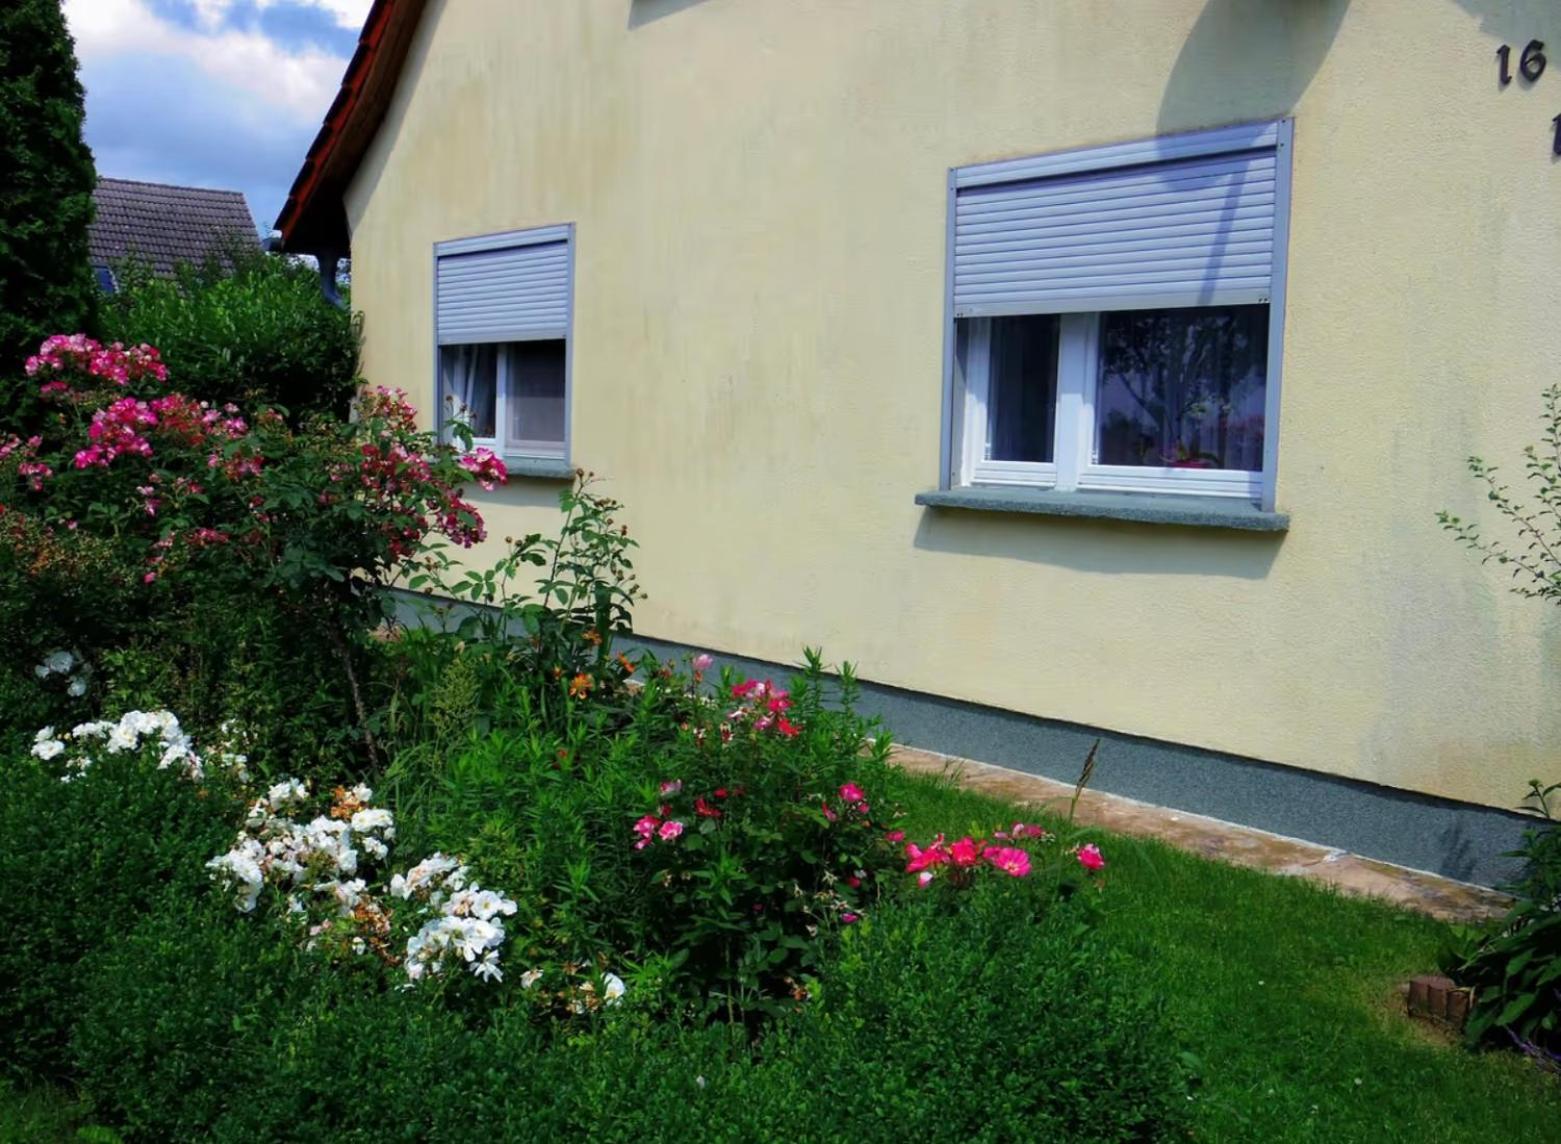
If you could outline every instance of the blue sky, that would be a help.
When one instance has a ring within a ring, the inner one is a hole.
[[[339,84],[372,0],[63,0],[67,20],[74,36],[86,95],[86,136],[101,176],[243,190],[260,229],[269,230]]]

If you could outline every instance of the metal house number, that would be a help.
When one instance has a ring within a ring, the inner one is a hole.
[[[1518,74],[1527,84],[1534,84],[1544,73],[1547,66],[1544,43],[1536,39],[1525,45],[1517,59],[1516,68]],[[1513,82],[1513,49],[1511,45],[1503,44],[1496,50],[1500,88],[1505,88]],[[1552,146],[1554,155],[1561,156],[1561,114],[1551,120],[1553,127]]]

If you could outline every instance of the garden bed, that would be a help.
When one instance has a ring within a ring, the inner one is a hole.
[[[506,480],[499,457],[422,431],[400,394],[366,391],[352,420],[208,403],[170,389],[169,371],[152,346],[106,347],[79,336],[51,338],[29,364],[42,414],[0,446],[0,754],[0,1136],[45,1140],[91,1126],[97,1139],[369,1141],[467,1138],[632,1140],[1173,1139],[1542,1139],[1558,1107],[1554,1082],[1517,1056],[1468,1052],[1406,1021],[1396,985],[1431,966],[1447,930],[1431,920],[1112,835],[1075,819],[1094,755],[1065,809],[1045,817],[893,767],[888,731],[855,713],[856,676],[809,649],[792,679],[743,679],[699,654],[673,663],[618,652],[641,593],[620,508],[583,473],[562,497],[559,533],[511,539],[487,570],[452,555],[487,532],[465,486]],[[391,606],[390,585],[429,593],[415,624]],[[1521,996],[1524,1019],[1549,1020],[1541,997]]]
[[[1349,899],[1295,881],[1198,859],[1161,844],[1106,835],[1100,845],[1110,855],[1098,919],[1102,938],[1129,956],[1126,972],[1166,998],[1173,1047],[1192,1076],[1182,1138],[1210,1140],[1308,1140],[1549,1141],[1561,1101],[1555,1082],[1512,1053],[1471,1054],[1446,1036],[1405,1018],[1397,984],[1432,963],[1446,929],[1434,920],[1377,903]],[[754,1096],[746,1089],[705,1097],[722,1053],[694,1037],[640,1047],[656,1059],[613,1057],[600,1071],[581,1068],[595,1098],[609,1104],[648,1100],[665,1133],[640,1139],[669,1139],[687,1130],[711,1139],[736,1138],[755,1121],[740,1105]],[[0,1139],[67,1140],[92,1116],[62,1089],[0,1090]],[[989,824],[1014,816],[1013,807],[920,777],[905,785],[908,829]],[[892,1107],[871,1088],[852,1098],[860,1139],[904,1139]],[[996,1007],[1018,1026],[1033,1018],[1001,998],[973,999],[972,1012]],[[832,1121],[822,1112],[811,1128],[822,1139]],[[612,1140],[614,1117],[592,1124]],[[245,1099],[243,1092],[215,1093],[212,1102]],[[645,1090],[665,1084],[666,1101],[652,1100]],[[652,1079],[642,1084],[626,1076],[641,1069]],[[863,1055],[876,1056],[883,1046],[863,1044]],[[881,1120],[858,1113],[881,1105]]]

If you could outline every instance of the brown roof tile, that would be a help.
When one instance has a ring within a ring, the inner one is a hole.
[[[258,246],[258,235],[244,196],[238,191],[204,189],[108,178],[101,178],[94,193],[96,214],[89,233],[91,259],[94,266],[110,265],[131,256],[149,263],[160,276],[170,274],[179,262],[199,264],[210,254],[219,254],[234,242]]]

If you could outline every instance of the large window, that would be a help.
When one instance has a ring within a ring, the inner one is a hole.
[[[440,423],[448,434],[456,423],[465,425],[476,442],[512,458],[568,460],[569,350],[572,285],[572,230],[566,226],[440,243],[436,248],[436,317]]]
[[[950,275],[951,329],[950,426],[946,483],[1239,496],[1272,504],[1285,223],[1288,201],[1288,123],[1236,128],[959,170],[953,173]]]

